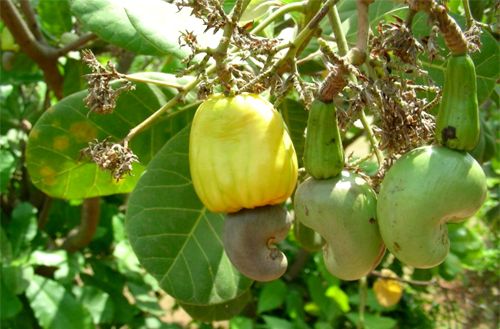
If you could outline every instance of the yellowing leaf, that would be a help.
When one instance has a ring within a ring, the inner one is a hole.
[[[373,290],[375,294],[377,300],[379,304],[385,307],[390,307],[396,305],[400,300],[402,296],[403,290],[403,286],[401,281],[388,279],[384,278],[378,278],[375,282],[373,286]],[[385,277],[398,278],[397,274],[392,271],[388,269],[382,269],[381,274]]]

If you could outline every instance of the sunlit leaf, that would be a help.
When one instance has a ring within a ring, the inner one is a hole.
[[[139,158],[140,163],[134,163],[132,173],[135,177],[126,177],[118,182],[109,173],[101,170],[87,158],[78,161],[81,150],[87,147],[89,142],[96,138],[100,141],[107,137],[111,136],[110,142],[120,142],[128,133],[133,128],[161,107],[175,94],[174,90],[143,83],[135,83],[136,90],[120,94],[114,113],[110,115],[88,114],[89,110],[83,101],[88,91],[83,91],[70,95],[46,111],[33,128],[30,134],[26,151],[27,167],[34,185],[52,197],[68,199],[75,199],[129,192],[133,189],[148,162],[170,137],[179,131],[191,121],[195,107],[178,114],[175,108],[170,110],[155,123],[137,135],[131,142],[129,146]],[[186,79],[179,80],[168,74],[141,73],[135,76],[150,78],[167,82],[186,83]],[[118,86],[121,82],[115,82],[113,86]]]
[[[220,38],[211,31],[205,32],[206,28],[200,20],[191,15],[191,10],[187,9],[180,10],[173,4],[159,0],[144,0],[140,1],[132,0],[124,0],[124,6],[129,19],[132,24],[141,36],[145,39],[152,45],[161,51],[181,59],[186,57],[191,53],[187,46],[181,47],[182,33],[191,33],[195,35],[197,43],[202,47],[216,47]]]
[[[38,0],[38,14],[40,15],[42,26],[55,37],[58,38],[65,32],[71,31],[72,27],[70,4],[69,0],[60,0],[56,1],[52,0]]]
[[[278,279],[266,284],[260,293],[259,298],[257,305],[257,313],[263,313],[275,309],[283,305],[287,292],[287,286],[282,280]]]
[[[220,304],[208,305],[204,306],[200,305],[194,305],[183,303],[178,303],[190,316],[199,321],[207,322],[211,322],[224,320],[233,318],[235,316],[240,313],[249,302],[251,298],[251,293],[247,290],[245,293],[234,299],[225,302]]]
[[[37,209],[29,203],[25,202],[17,206],[12,213],[12,220],[9,225],[8,231],[10,240],[12,245],[12,252],[13,258],[18,257],[29,245],[36,235],[38,230],[37,221]]]
[[[151,45],[137,32],[128,19],[123,6],[123,0],[101,0],[97,1],[75,0],[72,5],[71,9],[77,18],[82,22],[84,26],[104,40],[120,47],[137,53],[149,55],[162,55],[161,51]]]
[[[62,285],[57,282],[50,279],[35,275],[30,285],[26,291],[26,296],[33,311],[35,316],[38,320],[39,324],[45,329],[65,329],[69,328],[80,329],[86,329],[95,328],[91,317],[89,313]]]
[[[223,215],[210,213],[197,197],[191,182],[188,159],[189,127],[186,128],[170,140],[157,154],[148,166],[128,201],[126,224],[127,233],[133,248],[144,268],[157,279],[162,289],[181,303],[193,305],[211,305],[224,303],[240,296],[247,291],[252,281],[242,275],[232,266],[223,249],[222,240]]]

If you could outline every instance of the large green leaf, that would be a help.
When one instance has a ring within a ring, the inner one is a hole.
[[[72,28],[72,24],[70,6],[70,2],[67,0],[60,0],[56,1],[52,0],[39,0],[38,5],[38,14],[40,15],[42,26],[55,37],[58,38],[65,32],[69,32]]]
[[[194,319],[205,322],[211,322],[224,320],[233,318],[240,313],[243,309],[249,302],[251,298],[251,295],[249,289],[245,293],[234,299],[220,304],[202,306],[198,305],[194,305],[183,303],[178,304]]]
[[[78,161],[80,150],[86,148],[95,137],[100,141],[109,136],[113,137],[109,141],[120,142],[128,132],[167,102],[174,94],[173,90],[143,83],[136,83],[136,90],[121,94],[112,115],[99,115],[92,112],[87,119],[88,110],[83,101],[88,91],[82,91],[67,97],[46,111],[33,128],[29,137],[26,154],[27,167],[33,182],[37,187],[52,197],[71,199],[83,198],[129,192],[133,189],[146,165],[154,155],[170,137],[182,129],[191,120],[194,108],[179,115],[167,116],[176,110],[172,108],[168,113],[150,128],[143,131],[132,140],[130,147],[139,158],[140,164],[134,163],[132,173],[136,177],[126,177],[117,183],[108,172],[104,172],[88,159]],[[156,73],[144,73],[135,75],[170,82],[184,83],[186,80],[175,79],[172,75]],[[121,82],[115,82],[116,86]]]
[[[160,287],[181,303],[193,305],[207,305],[220,304],[236,298],[247,291],[252,281],[239,273],[231,264],[224,251],[221,238],[224,215],[209,212],[197,197],[191,182],[188,158],[189,126],[171,139],[150,163],[130,197],[128,202],[126,224],[127,233],[134,250],[145,269],[158,280]]]
[[[2,278],[0,281],[0,287],[1,291],[0,296],[0,319],[5,319],[13,317],[17,314],[22,310],[23,306],[21,302],[17,296],[10,291]]]
[[[69,328],[78,329],[84,329],[95,328],[91,317],[88,311],[79,303],[75,299],[62,285],[55,281],[36,275],[35,275],[30,285],[26,291],[26,295],[34,314],[42,328],[53,329],[65,329]]]
[[[25,249],[27,249],[37,233],[38,228],[37,223],[37,213],[38,211],[32,204],[25,202],[18,205],[14,210],[12,214],[12,220],[9,225],[8,230],[9,237],[12,245],[12,255],[14,259],[22,255]]]
[[[84,25],[84,26],[104,40],[108,42],[133,52],[148,55],[161,55],[163,53],[151,45],[143,38],[139,35],[129,21],[125,12],[123,5],[122,0],[101,0],[97,1],[79,0],[75,0],[72,5],[71,9],[75,15]]]
[[[197,42],[203,47],[213,47],[217,46],[219,38],[210,31],[205,33],[206,26],[202,25],[202,21],[190,15],[190,10],[186,9],[180,10],[174,5],[161,0],[145,0],[141,1],[131,0],[124,0],[125,9],[130,21],[140,35],[161,51],[175,56],[181,59],[191,54],[187,46],[183,47],[179,46],[179,39],[182,33],[191,32],[196,35]]]

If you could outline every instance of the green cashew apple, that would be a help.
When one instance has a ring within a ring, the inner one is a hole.
[[[194,117],[191,128],[189,152],[190,171],[195,191],[202,202],[211,212],[218,213],[236,212],[244,208],[251,208],[282,203],[291,195],[296,186],[298,170],[296,153],[281,116],[268,101],[254,94],[243,94],[232,97],[221,95],[213,95],[201,104]]]
[[[417,268],[429,268],[439,265],[446,257],[449,251],[449,244],[448,232],[446,223],[456,223],[464,220],[474,215],[481,208],[486,196],[486,184],[485,175],[479,164],[466,152],[453,150],[443,146],[426,146],[412,150],[404,155],[387,171],[379,192],[377,211],[381,236],[387,247],[399,260],[408,265]]]
[[[272,281],[282,276],[286,271],[288,262],[286,257],[275,245],[286,238],[291,227],[292,221],[291,217],[287,211],[279,205],[269,205],[252,209],[244,209],[238,212],[230,213],[225,217],[223,232],[223,242],[224,248],[229,259],[236,269],[246,276],[254,280],[261,281]]]
[[[295,194],[295,216],[305,225],[320,233],[327,243],[323,248],[323,256],[327,270],[334,276],[343,280],[356,280],[365,276],[379,264],[385,252],[385,248],[380,235],[377,220],[377,196],[369,184],[358,175],[343,170],[338,176],[332,178],[317,180],[311,176],[299,186]]]

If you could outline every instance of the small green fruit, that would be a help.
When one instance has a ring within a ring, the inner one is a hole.
[[[376,213],[377,201],[376,194],[365,180],[353,173],[344,171],[338,176],[328,179],[317,180],[312,177],[303,182],[298,188],[295,195],[295,210],[296,218],[304,224],[321,234],[327,243],[323,249],[323,256],[326,267],[333,276],[343,280],[356,280],[366,275],[378,265],[386,251],[378,229]]]
[[[335,103],[325,103],[317,99],[313,101],[310,108],[307,129],[307,133],[304,152],[304,166],[307,172],[313,177],[317,179],[325,179],[337,176],[342,170],[344,166],[344,156],[342,142],[337,122]]]
[[[387,172],[380,189],[377,210],[381,235],[387,247],[399,260],[408,265],[417,268],[428,268],[436,266],[443,262],[449,252],[449,243],[448,232],[446,223],[456,223],[464,220],[475,214],[481,208],[486,196],[486,184],[485,175],[481,167],[468,153],[438,146],[425,146],[411,151],[402,156]]]
[[[474,63],[468,55],[461,56],[451,56],[448,60],[447,68],[440,106],[436,121],[436,136],[440,144],[456,150],[470,150],[474,148],[478,142],[480,129],[478,107],[476,79],[476,75]]]

